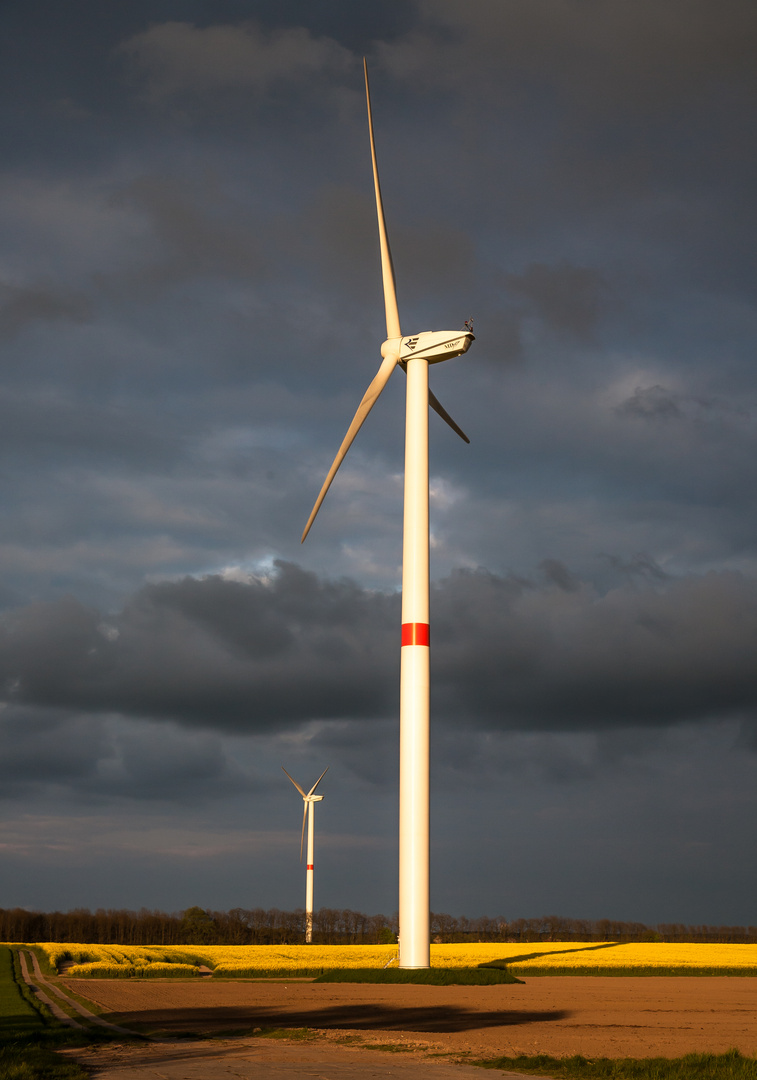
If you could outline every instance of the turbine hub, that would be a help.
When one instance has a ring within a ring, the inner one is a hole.
[[[390,355],[400,356],[401,342],[402,339],[398,338],[389,338],[382,345],[380,351],[382,358],[386,359]]]

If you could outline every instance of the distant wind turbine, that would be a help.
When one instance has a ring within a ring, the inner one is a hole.
[[[306,883],[306,943],[312,943],[314,875],[314,804],[323,799],[323,795],[314,795],[315,790],[328,769],[327,767],[307,794],[283,767],[282,769],[303,798],[304,802],[301,841],[300,861],[302,861],[303,854],[306,820],[308,827]]]
[[[466,443],[470,441],[428,388],[428,366],[465,353],[474,339],[470,323],[461,331],[422,332],[405,338],[401,334],[393,267],[382,203],[375,146],[367,68],[364,60],[368,121],[379,232],[387,337],[380,349],[383,361],[361,402],[322,487],[302,536],[306,537],[338,469],[359,430],[397,365],[407,374],[401,650],[400,701],[400,779],[399,892],[400,967],[427,969],[430,965],[429,853],[429,538],[428,408],[433,408]]]

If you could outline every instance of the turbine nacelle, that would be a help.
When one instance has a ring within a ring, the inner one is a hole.
[[[437,363],[463,354],[467,351],[475,337],[470,331],[446,331],[426,332],[401,338],[398,350],[392,348],[392,352],[398,351],[401,364],[413,357],[421,357],[429,363]],[[396,340],[391,343],[396,346]]]

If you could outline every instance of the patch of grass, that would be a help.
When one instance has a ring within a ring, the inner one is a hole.
[[[694,967],[690,966],[670,967],[653,966],[643,967],[600,966],[592,967],[571,967],[519,965],[514,962],[511,966],[520,975],[526,977],[562,976],[589,977],[722,977],[757,977],[757,967],[753,968],[744,966],[732,968],[718,967]]]
[[[18,993],[37,1017],[38,1022],[44,1023],[52,1019],[50,1011],[36,996],[23,979],[20,957],[17,950],[9,949],[11,956],[11,977]],[[3,977],[0,973],[0,985],[3,985]],[[0,963],[0,972],[2,969],[2,963]]]
[[[306,1028],[272,1028],[250,1027],[214,1029],[183,1029],[177,1032],[168,1027],[157,1027],[146,1024],[133,1023],[133,1027],[146,1037],[165,1038],[176,1040],[220,1042],[237,1038],[264,1038],[297,1041],[313,1041],[322,1037],[320,1033]],[[0,1073],[0,1080],[4,1079]]]
[[[88,1075],[83,1068],[74,1062],[66,1061],[54,1052],[57,1046],[81,1044],[81,1038],[51,1019],[47,1010],[35,1000],[21,979],[17,958],[7,946],[0,946],[0,1076],[5,1080],[86,1080]]]
[[[14,959],[10,948],[0,945],[0,1038],[3,1043],[32,1033],[39,1029],[42,1023],[41,1013],[22,991],[14,970]]]
[[[492,969],[515,970],[521,976],[588,976],[639,977],[723,976],[740,977],[757,975],[757,967],[752,968],[743,966],[728,968],[722,967],[662,966],[645,966],[623,967],[618,965],[608,966],[562,966],[552,965],[539,967],[531,964],[518,963],[525,958],[509,957],[488,962],[477,965],[482,969]],[[531,954],[537,956],[543,954]]]
[[[264,969],[259,967],[237,968],[219,966],[211,972],[213,978],[225,980],[246,979],[281,981],[291,979],[303,980],[316,978],[327,970],[322,966],[316,967],[280,968]]]
[[[416,1047],[398,1043],[365,1043],[361,1049],[367,1049],[392,1053],[412,1052]]]
[[[507,983],[523,983],[506,968],[485,968],[479,968],[377,969],[372,968],[356,969],[336,969],[326,972],[314,981],[318,983],[377,983],[392,984],[407,983],[444,986],[455,985],[495,985]]]
[[[557,1080],[757,1080],[757,1058],[744,1056],[735,1048],[723,1054],[690,1054],[677,1058],[612,1059],[608,1058],[588,1059],[579,1055],[569,1058],[555,1058],[547,1055],[503,1057],[481,1060],[470,1060],[469,1064],[485,1068],[553,1077]]]
[[[54,1037],[50,1038],[41,1034],[36,1037],[27,1038],[22,1041],[0,1042],[0,1076],[5,1080],[88,1080],[89,1074],[78,1063],[67,1060],[55,1053],[55,1047],[62,1045],[62,1041]]]
[[[252,1034],[256,1037],[272,1039],[277,1039],[297,1041],[309,1041],[314,1040],[318,1037],[316,1033],[307,1028],[260,1028],[253,1030]]]

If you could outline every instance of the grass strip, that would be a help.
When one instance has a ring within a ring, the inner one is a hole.
[[[475,1065],[482,1068],[553,1077],[557,1080],[757,1080],[757,1058],[744,1056],[735,1048],[721,1054],[693,1053],[677,1058],[612,1059],[608,1058],[588,1059],[580,1055],[567,1058],[557,1058],[546,1055],[503,1057],[481,1060],[467,1060],[467,1064]]]
[[[327,969],[322,966],[312,967],[282,968],[272,968],[268,969],[257,967],[225,967],[220,964],[212,972],[212,978],[225,980],[234,979],[308,979],[314,979],[323,974]]]
[[[730,968],[718,967],[692,967],[688,966],[672,967],[649,966],[641,967],[598,966],[594,967],[569,967],[520,965],[513,963],[508,967],[523,977],[564,976],[600,977],[757,977],[757,967],[748,967],[742,966]]]
[[[88,1073],[76,1063],[65,1060],[55,1053],[56,1047],[81,1044],[82,1039],[47,1016],[47,1011],[38,1002],[31,1000],[32,996],[21,979],[17,958],[7,946],[0,946],[0,1076],[5,1080],[86,1080]]]
[[[416,1049],[414,1046],[397,1043],[364,1043],[361,1048],[363,1049],[391,1053],[403,1053],[412,1052]]]
[[[388,984],[411,983],[425,985],[494,985],[506,983],[523,983],[506,968],[479,968],[435,968],[421,969],[395,968],[376,969],[372,968],[356,969],[332,969],[315,979],[315,983],[381,983]]]
[[[43,1015],[36,1002],[32,1002],[31,997],[23,992],[20,971],[17,977],[14,967],[14,960],[11,950],[6,946],[0,946],[0,1038],[3,1042],[37,1031],[43,1023]]]
[[[575,976],[670,977],[693,976],[726,976],[730,977],[757,976],[757,967],[740,966],[727,968],[707,966],[664,966],[656,965],[625,967],[618,965],[607,966],[549,965],[540,966],[519,962],[516,956],[480,963],[478,967],[484,969],[507,969],[526,976],[537,976],[568,975]]]
[[[311,1041],[318,1038],[318,1035],[309,1028],[269,1028],[263,1027],[253,1029],[251,1033],[254,1037],[295,1041]]]

